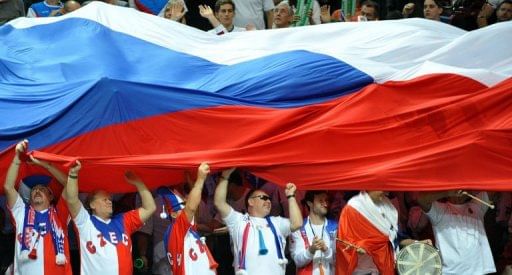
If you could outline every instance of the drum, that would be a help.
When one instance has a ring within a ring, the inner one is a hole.
[[[399,275],[442,275],[442,262],[438,250],[433,246],[423,243],[417,242],[407,246],[399,251],[397,255],[397,260],[396,267]]]

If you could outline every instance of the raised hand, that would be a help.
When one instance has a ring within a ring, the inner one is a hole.
[[[125,179],[129,184],[133,185],[144,184],[140,177],[137,175],[132,171],[126,171],[125,174]]]
[[[205,180],[208,175],[210,172],[210,168],[208,163],[207,162],[202,162],[198,168],[197,177],[199,179]]]
[[[322,6],[321,7],[321,13],[320,18],[321,16],[321,22],[323,23],[327,23],[331,22],[331,18],[330,5],[324,5]]]
[[[186,12],[183,4],[181,1],[176,1],[171,4],[170,9],[171,12],[170,19],[174,21],[179,21],[182,19]]]
[[[408,3],[404,5],[402,13],[403,17],[406,18],[410,16],[413,12],[415,7],[415,4],[413,3]]]
[[[69,175],[74,176],[76,177],[81,168],[81,164],[79,160],[76,160],[74,164],[71,167],[69,171]]]
[[[26,152],[28,148],[28,140],[24,139],[26,140],[21,141],[17,144],[15,148],[15,152],[17,157],[20,157],[20,155],[26,153]]]
[[[478,17],[488,18],[492,15],[494,11],[494,7],[488,3],[485,3],[482,7],[478,15]]]
[[[210,6],[206,5],[199,5],[199,11],[201,16],[207,19],[208,19],[215,16]]]
[[[296,188],[295,184],[291,183],[287,183],[286,187],[285,188],[285,195],[288,196],[294,196],[297,188]]]

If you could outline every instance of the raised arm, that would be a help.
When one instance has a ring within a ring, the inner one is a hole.
[[[201,201],[201,195],[206,178],[210,172],[210,168],[208,163],[202,162],[198,168],[196,181],[189,194],[186,202],[184,210],[187,216],[187,219],[191,222],[198,208]]]
[[[297,230],[302,226],[303,222],[302,214],[301,213],[300,208],[295,198],[296,188],[295,184],[291,183],[288,183],[285,188],[285,195],[287,196],[289,205],[290,225],[290,230],[293,232]]]
[[[21,164],[20,155],[26,152],[28,146],[28,142],[29,141],[25,140],[18,143],[15,148],[15,155],[7,171],[7,172],[4,184],[4,190],[7,200],[7,205],[10,209],[13,207],[18,197],[18,193],[15,187],[15,183],[18,176],[19,170]]]
[[[231,210],[231,206],[226,201],[228,185],[228,181],[231,174],[235,169],[236,168],[229,168],[231,169],[224,170],[221,175],[215,191],[214,198],[214,204],[217,209],[221,215],[222,219],[223,218],[227,217]]]
[[[462,192],[461,190],[449,190],[451,191],[437,192],[426,192],[419,195],[418,199],[418,203],[424,212],[429,212],[431,208],[433,202],[438,200],[439,199],[452,196],[459,196],[463,193]]]
[[[67,182],[67,179],[65,173],[53,166],[51,163],[34,158],[31,154],[30,158],[30,162],[35,165],[39,166],[45,169],[63,186],[65,186]]]
[[[81,163],[77,160],[74,165],[70,169],[68,175],[67,183],[64,188],[62,196],[67,203],[72,218],[75,218],[78,214],[82,205],[81,201],[79,200],[78,179],[78,174],[81,167]]]
[[[130,184],[135,186],[141,199],[142,206],[138,209],[140,218],[143,222],[147,221],[156,210],[156,205],[153,196],[144,183],[135,173],[131,171],[127,171],[125,174],[125,180]]]
[[[221,24],[215,16],[210,6],[206,5],[199,5],[199,9],[200,15],[204,18],[208,19],[208,20],[213,27],[214,28],[216,28]]]

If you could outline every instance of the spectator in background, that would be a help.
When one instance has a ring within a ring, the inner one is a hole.
[[[504,0],[499,4],[495,10],[492,5],[486,2],[482,7],[482,8],[477,17],[477,23],[479,28],[481,28],[495,23],[508,21],[512,20],[512,0]]]
[[[294,17],[294,13],[292,7],[290,6],[288,1],[281,1],[274,9],[273,24],[273,28],[287,28],[291,26]]]
[[[172,0],[168,2],[164,8],[158,15],[167,19],[186,24],[185,14],[189,11],[188,10],[183,0]]]
[[[321,8],[319,2],[316,0],[312,0],[312,5],[310,9],[306,11],[302,11],[296,8],[299,4],[296,3],[299,1],[290,0],[286,0],[292,8],[292,10],[294,13],[294,20],[293,20],[295,24],[292,26],[299,26],[316,25],[322,23],[321,18]],[[302,0],[303,1],[300,5],[304,8],[308,0]],[[305,19],[302,18],[304,15]]]
[[[44,1],[32,4],[29,8],[27,13],[27,17],[47,17],[51,16],[53,11],[58,11],[63,8],[63,4],[58,0],[44,0]]]
[[[274,3],[273,0],[233,0],[233,1],[237,8],[237,11],[235,16],[234,23],[237,26],[241,26],[254,25],[256,29],[261,30],[268,28],[268,29],[272,28]],[[263,20],[266,14],[266,22]]]
[[[424,9],[423,7],[424,14],[424,18],[437,21],[441,21],[441,15],[443,11],[443,9],[440,0],[425,0],[424,3]]]
[[[67,1],[66,1],[61,9],[52,11],[51,15],[49,16],[61,16],[68,13],[76,10],[80,8],[81,6],[79,2],[73,0],[69,0]]]
[[[448,275],[470,274],[477,275],[492,273],[496,271],[491,251],[484,227],[483,219],[488,207],[467,197],[460,191],[445,191],[447,192],[424,193],[418,198],[418,202],[423,211],[425,212],[431,221],[436,241],[436,245],[439,249],[443,260],[443,274]],[[481,192],[477,196],[482,200],[488,201],[488,196],[486,192]],[[436,201],[443,198],[448,198],[448,201],[444,202]]]
[[[200,13],[203,17],[208,19],[214,29],[210,30],[209,32],[219,35],[225,34],[231,32],[235,32],[246,31],[246,28],[237,27],[233,25],[233,21],[235,14],[235,4],[230,0],[218,0],[215,5],[215,14],[209,6],[203,5],[199,6]]]
[[[0,26],[15,18],[25,16],[25,11],[24,4],[23,0],[0,0]]]
[[[370,0],[365,0],[361,5],[361,10],[360,15],[365,19],[361,20],[357,20],[360,21],[375,21],[379,20],[380,9],[379,4],[375,2]]]

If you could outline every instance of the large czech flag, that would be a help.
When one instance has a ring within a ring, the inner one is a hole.
[[[303,189],[436,190],[458,188],[512,191],[512,22],[497,24],[472,32],[466,32],[446,24],[420,19],[355,23],[337,23],[306,27],[237,33],[218,36],[148,14],[100,3],[92,3],[70,14],[56,18],[18,19],[0,28],[0,165],[0,178],[4,178],[14,153],[13,144],[28,138],[33,155],[53,162],[65,170],[74,159],[81,159],[80,187],[84,191],[100,188],[118,192],[133,190],[123,179],[124,170],[135,170],[151,187],[182,182],[184,170],[194,170],[201,161],[208,161],[214,170],[237,166],[278,184],[293,182]],[[34,167],[23,165],[22,174],[30,173]]]

